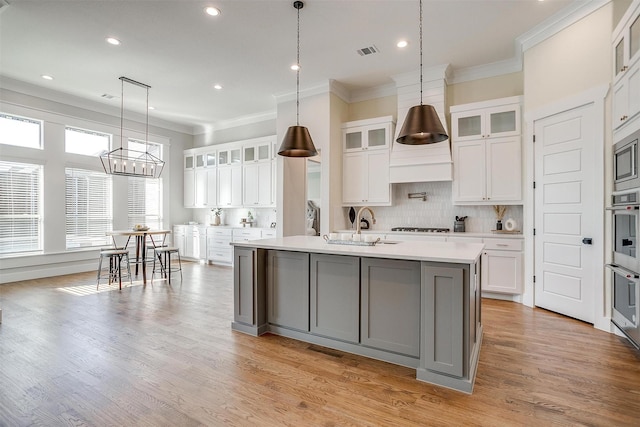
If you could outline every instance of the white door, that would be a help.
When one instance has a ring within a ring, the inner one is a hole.
[[[593,172],[595,147],[598,142],[595,129],[596,114],[593,104],[588,104],[534,121],[535,146],[535,229],[535,305],[553,311],[594,324],[595,255],[595,247],[582,239],[592,238],[596,234],[594,210],[602,208],[594,196],[594,181],[603,177],[595,177]],[[596,247],[603,248],[600,241]]]

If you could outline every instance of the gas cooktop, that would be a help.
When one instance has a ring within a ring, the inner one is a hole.
[[[445,233],[450,231],[450,229],[448,228],[432,228],[410,227],[395,227],[390,230],[392,231],[396,231],[415,232],[438,233]]]

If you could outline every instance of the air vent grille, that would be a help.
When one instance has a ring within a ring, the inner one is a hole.
[[[377,53],[379,52],[379,49],[374,45],[370,45],[372,46],[362,48],[357,50],[358,54],[361,56],[365,56]]]

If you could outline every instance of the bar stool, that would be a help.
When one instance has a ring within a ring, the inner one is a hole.
[[[117,276],[120,290],[122,287],[122,265],[124,262],[127,270],[124,277],[129,277],[130,283],[132,285],[132,279],[128,251],[124,249],[108,249],[104,250],[101,250],[97,275],[97,284],[96,289],[98,289],[101,278],[108,277],[110,286]],[[102,274],[102,263],[104,258],[109,258],[109,268],[106,274]]]
[[[152,271],[152,280],[153,282],[153,277],[156,272],[160,273],[162,276],[167,278],[170,285],[171,281],[171,274],[180,270],[181,279],[182,281],[182,275],[181,260],[178,248],[164,246],[155,248],[155,254]],[[174,259],[172,262],[172,254],[175,254],[177,258],[177,267]],[[160,267],[156,270],[156,260],[158,260]]]

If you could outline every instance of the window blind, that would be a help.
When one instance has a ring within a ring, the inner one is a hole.
[[[18,253],[42,250],[42,183],[43,169],[42,165],[0,161],[0,254]]]
[[[112,183],[111,176],[100,172],[71,168],[65,168],[65,176],[66,192],[65,201],[66,229],[66,248],[70,249],[82,247],[102,246],[110,243],[110,239],[104,233],[112,230]]]
[[[128,177],[128,226],[132,227],[138,224],[148,226],[153,229],[162,229],[162,179],[156,179]],[[140,141],[133,139],[128,139],[128,146],[129,149],[141,152],[148,152],[162,160],[162,145],[157,143]]]

